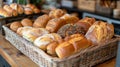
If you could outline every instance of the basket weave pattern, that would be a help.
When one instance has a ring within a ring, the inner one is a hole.
[[[8,41],[24,54],[27,56],[33,61],[41,67],[91,67],[95,65],[111,58],[115,57],[117,52],[118,39],[116,38],[113,39],[109,42],[108,42],[105,44],[98,46],[93,46],[81,51],[81,52],[75,54],[69,57],[64,59],[60,59],[56,57],[52,57],[47,54],[43,51],[35,46],[30,42],[18,35],[14,32],[9,29],[8,26],[10,25],[5,25],[7,26],[3,26],[5,32],[5,36]]]

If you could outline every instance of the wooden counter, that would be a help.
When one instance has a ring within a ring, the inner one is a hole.
[[[20,53],[20,51],[18,50],[13,46],[6,40],[5,39],[0,33],[0,55],[2,55],[4,59],[6,59],[7,62],[13,67],[38,67],[38,65],[36,64],[26,56]],[[112,59],[111,59],[101,64],[94,66],[95,67],[115,67],[115,58],[114,58]]]

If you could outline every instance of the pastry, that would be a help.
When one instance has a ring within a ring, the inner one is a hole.
[[[33,11],[36,7],[37,8],[34,4],[27,4],[26,7],[28,7],[32,9]]]
[[[18,21],[14,21],[16,22],[12,22],[10,25],[10,29],[14,31],[15,32],[16,32],[18,28],[22,27],[22,24]]]
[[[40,13],[40,9],[36,8],[33,9],[34,13]]]
[[[33,24],[32,20],[31,20],[27,18],[26,18],[22,20],[21,23],[23,26],[31,26],[32,28]]]
[[[33,27],[40,28],[45,28],[45,27],[49,20],[50,19],[48,15],[46,13],[45,15],[39,16],[35,21],[33,25]]]

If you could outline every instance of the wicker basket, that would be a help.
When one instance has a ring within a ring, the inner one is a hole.
[[[9,23],[8,25],[4,25],[3,27],[5,31],[6,36],[5,34],[6,39],[18,49],[32,60],[41,67],[91,67],[106,60],[107,60],[116,56],[117,50],[118,41],[119,37],[116,37],[112,39],[108,42],[102,44],[98,46],[93,46],[81,51],[81,52],[75,54],[67,58],[61,59],[60,59],[56,57],[52,57],[50,56],[40,49],[34,46],[32,43],[21,37],[14,32],[9,29]]]

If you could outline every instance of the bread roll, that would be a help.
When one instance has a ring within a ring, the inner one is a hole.
[[[47,53],[51,55],[52,56],[57,56],[55,51],[56,47],[60,44],[58,42],[54,41],[48,45],[47,48]]]
[[[33,27],[40,28],[45,28],[45,27],[49,20],[50,19],[48,15],[46,13],[45,15],[39,16],[35,21],[33,25]]]
[[[69,24],[67,24],[63,26],[56,32],[63,37],[63,38],[67,36],[71,36],[70,35],[79,33],[80,34],[85,34],[85,31],[81,26],[77,25]]]
[[[95,44],[99,44],[104,42],[112,38],[114,34],[114,28],[112,24],[110,24],[100,21],[96,22],[89,28],[89,29],[85,36],[86,36],[86,38],[90,40]],[[111,32],[110,30],[111,28]]]
[[[76,37],[69,40],[69,43],[73,44],[74,48],[75,48],[75,52],[79,52],[78,51],[86,48],[90,46],[91,44],[92,46],[91,42],[90,42],[83,36],[78,36],[80,37]]]
[[[23,34],[23,32],[25,32],[31,29],[32,29],[32,27],[26,26],[25,27],[21,27],[17,29],[17,35],[18,33],[21,37]]]
[[[24,8],[24,13],[27,15],[33,14],[33,10],[31,8],[27,7]]]
[[[65,23],[63,19],[56,18],[51,20],[47,23],[46,28],[49,32],[57,32],[60,27],[66,24],[66,21]]]
[[[65,58],[80,51],[81,50],[87,48],[93,44],[85,38],[82,34],[74,34],[72,35],[71,35],[69,39],[62,43],[57,46],[55,50],[56,50],[56,54],[57,54],[59,58]]]
[[[58,40],[56,39],[61,40],[61,37],[57,34],[53,33],[55,34],[46,34],[38,38],[34,41],[35,46],[39,47],[41,49],[46,51],[47,47],[51,42],[56,41]]]
[[[33,28],[27,31],[23,32],[23,38],[24,38],[31,42],[34,42],[35,39],[45,34],[48,34],[49,33],[46,29],[42,28]]]
[[[24,10],[22,6],[16,3],[12,3],[11,5],[10,3],[10,7],[15,10],[16,10],[18,14],[23,14]]]
[[[52,10],[49,14],[50,18],[59,18],[65,14],[65,12],[63,10],[59,9],[54,9],[56,10]]]
[[[22,24],[18,21],[14,21],[16,22],[12,22],[10,25],[10,29],[14,31],[15,32],[16,32],[18,28],[22,27]]]
[[[16,10],[12,9],[9,5],[5,5],[3,8],[12,16],[13,14],[13,16],[17,16],[18,14]]]
[[[75,52],[75,48],[74,47],[71,43],[67,42],[62,42],[64,43],[59,44],[56,48],[55,50],[57,55],[58,55],[59,58],[65,58],[71,55]]]
[[[65,20],[67,24],[68,23],[73,23],[73,24],[79,21],[79,18],[78,17],[67,14],[66,14],[61,17],[61,18]]]
[[[33,11],[36,7],[37,8],[34,4],[27,4],[26,7],[28,7],[32,9]]]
[[[31,26],[32,28],[33,24],[32,20],[31,20],[27,18],[26,18],[22,20],[21,23],[23,26]]]
[[[36,8],[33,9],[34,13],[40,13],[40,9]]]
[[[85,22],[91,25],[96,21],[95,18],[90,18],[86,17],[82,19],[78,22]]]
[[[0,16],[6,17],[10,17],[12,15],[10,14],[5,10],[2,8],[0,8]]]

